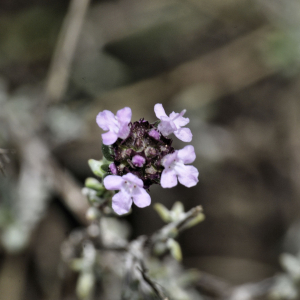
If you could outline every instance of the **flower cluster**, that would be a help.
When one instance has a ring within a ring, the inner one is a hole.
[[[120,190],[112,199],[112,207],[117,214],[124,214],[129,211],[133,201],[138,207],[144,207],[150,205],[151,200],[149,195],[146,191],[153,184],[159,184],[164,188],[170,188],[176,186],[178,182],[188,187],[196,186],[198,179],[198,171],[194,166],[186,165],[192,163],[196,158],[193,146],[189,145],[180,150],[175,150],[172,146],[172,139],[166,137],[173,133],[179,139],[185,142],[190,142],[192,139],[192,134],[189,128],[183,127],[189,123],[189,119],[183,117],[186,111],[184,110],[180,113],[172,112],[168,117],[166,114],[162,104],[156,104],[154,110],[156,115],[159,120],[152,124],[144,119],[131,123],[131,109],[128,107],[119,110],[115,116],[112,112],[105,110],[97,115],[96,121],[99,127],[103,129],[106,133],[102,134],[104,155],[109,163],[107,174],[103,181],[104,185],[107,190]]]

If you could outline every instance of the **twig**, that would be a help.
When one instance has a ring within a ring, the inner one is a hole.
[[[70,71],[71,63],[73,59],[77,42],[79,37],[86,13],[90,4],[90,0],[72,0],[71,2],[61,30],[58,39],[52,60],[46,84],[46,99],[44,105],[53,102],[59,101],[63,95],[66,89]]]
[[[169,300],[169,298],[165,296],[162,292],[158,287],[156,283],[152,281],[150,277],[149,278],[145,269],[138,268],[139,272],[140,271],[143,278],[145,282],[147,282],[150,287],[151,287],[154,292],[159,298],[159,299],[164,300]]]
[[[192,219],[199,215],[203,211],[201,206],[196,206],[198,207],[193,208],[185,214],[184,218],[180,220],[171,223],[165,226],[157,232],[153,234],[150,238],[148,242],[152,246],[159,242],[164,242],[170,237],[174,237],[175,234],[175,236],[186,228],[186,226],[189,222]]]
[[[9,163],[10,161],[10,160],[7,154],[11,153],[15,153],[13,152],[15,151],[11,150],[0,148],[0,170],[5,177],[5,171],[4,166],[5,168],[5,163]]]
[[[260,298],[265,295],[268,294],[271,289],[274,285],[275,281],[275,276],[263,280],[259,282],[255,283],[249,283],[234,287],[231,291],[229,296],[225,299],[228,300],[248,300]]]
[[[201,271],[200,273],[200,277],[197,283],[197,286],[201,291],[203,293],[218,299],[226,299],[232,291],[233,289],[232,285],[231,285],[225,281],[225,280],[212,275]]]

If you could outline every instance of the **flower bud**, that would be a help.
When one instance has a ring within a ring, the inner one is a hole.
[[[145,163],[146,162],[145,158],[139,155],[135,155],[132,159],[133,166],[134,165],[138,167],[142,167]]]
[[[149,146],[149,148],[148,146],[145,150],[145,155],[150,158],[156,156],[157,154],[157,152],[155,148]]]
[[[112,162],[109,166],[109,168],[111,172],[113,175],[117,175],[118,171],[117,173],[117,168],[115,164],[113,163]]]
[[[148,135],[156,140],[159,140],[160,136],[159,132],[157,130],[153,129],[148,133]]]

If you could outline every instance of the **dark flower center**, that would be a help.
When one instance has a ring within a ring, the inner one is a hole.
[[[112,150],[112,158],[117,170],[117,175],[121,176],[131,172],[143,181],[145,189],[148,189],[152,184],[159,183],[160,181],[161,174],[164,168],[161,163],[163,157],[174,152],[174,148],[171,146],[172,140],[163,136],[157,129],[154,124],[150,124],[148,121],[142,120],[129,124],[130,132],[127,138],[123,140],[119,139],[111,146]],[[145,163],[140,167],[133,164],[132,160],[135,155],[138,155],[145,158]],[[158,131],[153,135],[153,130]]]

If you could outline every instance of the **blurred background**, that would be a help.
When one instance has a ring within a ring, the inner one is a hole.
[[[72,230],[86,225],[85,213],[88,206],[85,198],[81,193],[85,178],[92,175],[86,160],[101,158],[101,131],[94,121],[98,112],[107,109],[115,112],[126,105],[132,108],[134,121],[143,118],[152,122],[156,120],[153,108],[156,103],[163,103],[167,113],[187,109],[197,157],[195,164],[200,173],[198,186],[188,189],[182,186],[163,190],[160,186],[151,187],[152,203],[159,202],[170,208],[175,201],[182,201],[187,209],[200,204],[204,209],[206,220],[180,237],[185,266],[196,268],[236,285],[263,280],[282,271],[278,258],[282,252],[297,253],[300,248],[300,101],[300,2],[296,0],[97,0],[0,0],[0,167],[2,171],[0,175],[0,298],[4,300],[41,299],[55,299],[55,292],[61,288],[58,272],[60,259],[60,246]],[[152,233],[164,225],[151,206],[144,209],[133,209],[133,213],[125,218],[132,226],[131,238]],[[70,287],[67,299],[76,299]],[[183,143],[174,140],[176,147],[183,147]]]

